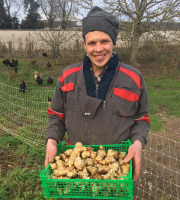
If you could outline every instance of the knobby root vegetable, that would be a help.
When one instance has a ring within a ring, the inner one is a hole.
[[[50,164],[51,169],[52,168],[53,172],[51,175],[52,180],[53,179],[100,179],[119,180],[121,175],[122,176],[126,176],[127,174],[130,170],[130,165],[129,163],[125,164],[124,161],[125,155],[126,157],[126,152],[119,152],[112,149],[108,149],[106,152],[106,150],[102,145],[96,153],[92,147],[87,147],[83,146],[83,144],[79,142],[78,141],[73,149],[69,149],[59,155],[58,154],[55,158],[55,162]]]

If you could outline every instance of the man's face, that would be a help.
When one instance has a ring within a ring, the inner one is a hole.
[[[97,70],[101,68],[104,69],[105,67],[112,55],[113,49],[114,47],[113,42],[110,36],[104,32],[100,31],[95,31],[91,32],[88,32],[85,36],[84,46],[89,58],[90,58],[92,64],[92,68],[95,70]]]

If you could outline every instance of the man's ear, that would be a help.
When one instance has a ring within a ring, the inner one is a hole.
[[[86,44],[84,39],[83,38],[83,42],[84,48]]]
[[[86,52],[86,42],[83,38],[83,45]]]

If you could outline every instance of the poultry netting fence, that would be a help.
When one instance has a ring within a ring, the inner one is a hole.
[[[180,143],[162,136],[158,134],[149,133],[148,139],[148,143],[143,153],[142,162],[142,168],[141,172],[140,177],[137,184],[138,200],[176,200],[180,200],[180,153],[179,155],[180,149]]]
[[[53,90],[28,90],[24,93],[20,93],[18,88],[13,87],[0,82],[0,129],[4,132],[11,135],[32,146],[38,148],[45,149],[45,134],[48,121],[47,108],[48,110],[49,105],[47,100],[47,96],[53,97]],[[137,200],[180,200],[180,142],[167,138],[162,135],[158,134],[150,133],[148,137],[148,144],[143,152],[142,161],[142,168],[141,173],[136,185],[137,195]]]
[[[39,148],[45,148],[45,134],[48,121],[48,117],[47,110],[49,106],[47,98],[48,96],[52,97],[53,90],[28,90],[24,93],[19,91],[19,88],[14,87],[1,83],[0,84],[0,129],[16,137],[30,145]]]

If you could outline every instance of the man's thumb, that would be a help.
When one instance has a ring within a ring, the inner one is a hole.
[[[53,162],[55,157],[51,156],[47,157],[46,156],[45,163],[45,168],[48,166],[49,162]]]
[[[56,157],[50,156],[48,159],[49,162],[54,162],[54,158]]]
[[[124,159],[124,163],[127,163],[134,157],[134,153],[131,151],[130,150]]]

